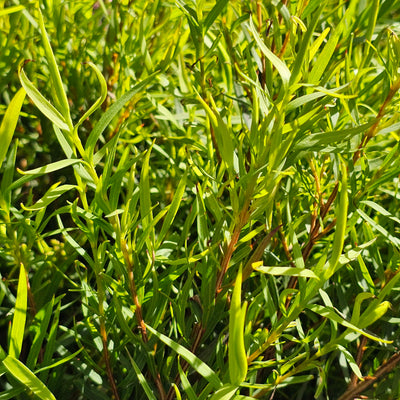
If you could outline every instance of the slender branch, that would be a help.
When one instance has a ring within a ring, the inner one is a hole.
[[[221,290],[221,287],[223,279],[229,266],[229,264],[239,238],[242,227],[242,225],[240,222],[235,228],[230,241],[227,248],[221,263],[221,268],[217,276],[215,294],[216,297]]]
[[[103,352],[106,370],[107,375],[112,391],[113,395],[116,400],[120,399],[114,377],[112,371],[109,353],[108,348],[108,338],[106,328],[106,322],[104,307],[105,290],[104,288],[103,281],[100,274],[96,272],[96,279],[98,294],[99,311],[100,333],[101,338],[103,347]]]
[[[247,223],[250,216],[249,208],[250,200],[245,202],[245,203],[239,215],[239,217],[234,229],[231,239],[226,250],[221,263],[221,268],[217,276],[215,293],[215,297],[220,293],[221,289],[222,282],[227,270],[236,245],[239,239],[241,231],[243,227]]]
[[[362,361],[363,356],[365,351],[368,338],[364,336],[362,336],[360,343],[359,343],[357,355],[355,360],[359,368],[361,367]],[[358,379],[357,375],[353,372],[352,374],[351,381],[348,388],[355,387],[358,381]]]
[[[137,293],[133,272],[132,264],[129,256],[126,242],[122,239],[121,247],[123,254],[128,273],[129,286],[132,298],[136,308],[135,313],[136,319],[141,331],[142,338],[145,343],[147,343],[148,339],[146,327],[143,318],[141,305],[138,298]]]
[[[353,156],[353,164],[355,164],[360,157],[362,151],[370,140],[376,135],[378,128],[385,114],[387,107],[393,98],[400,88],[400,78],[398,78],[396,82],[390,87],[389,92],[385,100],[381,106],[377,115],[376,121],[365,134],[357,150]]]
[[[266,81],[266,63],[265,56],[262,52],[261,57],[262,71],[260,71],[261,75],[261,80],[260,78],[262,88],[265,89]],[[258,0],[257,3],[257,12],[258,28],[258,32],[261,37],[262,31],[261,33],[262,27],[262,5],[260,0]]]
[[[143,342],[147,343],[149,339],[148,338],[147,331],[143,317],[141,304],[140,304],[136,288],[133,272],[133,266],[129,255],[126,241],[123,239],[121,239],[121,248],[124,258],[127,269],[128,274],[129,286],[132,298],[136,308],[135,312],[135,316],[141,332]],[[163,386],[161,380],[160,374],[156,371],[153,377],[154,381],[160,396],[160,400],[166,400],[166,394]]]
[[[105,326],[105,320],[104,315],[100,315],[100,332],[103,348],[104,359],[107,373],[108,379],[110,383],[114,398],[118,400],[120,399],[117,388],[112,371],[108,349],[108,341],[107,334]]]
[[[352,387],[349,387],[344,394],[340,396],[338,400],[352,400],[366,390],[380,378],[386,375],[392,371],[400,362],[400,352],[396,352],[388,361],[385,362],[378,368],[373,376],[367,377],[363,381]]]
[[[193,343],[191,347],[191,351],[194,355],[199,345],[204,334],[205,330],[201,323],[200,323],[198,324],[197,324],[193,327],[194,337]],[[175,398],[175,391],[173,387],[171,387],[167,395],[166,400],[171,400]],[[184,371],[185,373],[189,366],[189,363],[185,360],[181,360],[181,366],[183,373]],[[175,385],[178,385],[181,380],[179,372],[176,376],[174,381]]]
[[[256,249],[253,253],[243,269],[243,281],[247,279],[249,277],[253,270],[252,265],[256,262],[261,260],[265,249],[271,241],[272,237],[281,229],[282,225],[279,225],[279,226],[270,231],[263,239],[258,245]]]

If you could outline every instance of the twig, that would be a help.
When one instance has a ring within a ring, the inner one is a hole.
[[[124,258],[128,273],[129,286],[132,298],[136,308],[135,312],[135,316],[141,332],[143,342],[146,343],[148,342],[147,330],[143,317],[141,305],[138,298],[137,293],[133,272],[133,268],[131,260],[129,256],[127,245],[123,238],[121,241],[121,248]],[[166,400],[166,394],[163,386],[161,380],[160,374],[156,371],[153,377],[154,381],[160,396],[160,400]]]
[[[366,390],[370,386],[375,383],[378,379],[391,372],[400,362],[400,352],[397,352],[387,361],[382,364],[376,371],[374,375],[369,377],[366,377],[364,381],[360,382],[356,385],[348,388],[344,394],[340,396],[338,400],[352,400]]]
[[[355,360],[359,368],[361,367],[362,361],[366,346],[368,340],[366,336],[362,336],[360,343],[359,343],[357,355]],[[357,375],[353,372],[352,374],[351,381],[349,385],[349,388],[354,387],[357,385],[358,379]]]
[[[191,351],[194,355],[200,343],[205,331],[204,327],[203,327],[200,323],[195,325],[193,329],[194,333],[194,339],[193,343],[191,347]],[[175,391],[173,387],[171,387],[167,395],[166,400],[171,400],[175,398]],[[181,366],[183,373],[184,371],[185,373],[189,366],[189,364],[186,360],[182,360],[181,362]],[[179,372],[176,376],[174,381],[175,385],[178,385],[181,380]]]
[[[378,113],[376,117],[376,121],[365,134],[357,150],[353,156],[353,164],[355,164],[360,157],[362,151],[370,140],[376,135],[378,128],[385,114],[386,109],[390,102],[393,98],[400,88],[400,78],[398,78],[396,82],[390,87],[389,92],[385,100],[381,106]]]

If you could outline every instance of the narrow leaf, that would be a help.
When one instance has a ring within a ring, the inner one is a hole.
[[[0,127],[0,167],[5,158],[10,144],[18,121],[20,111],[26,94],[25,90],[22,87],[14,96],[7,108]]]
[[[43,400],[56,400],[54,396],[50,391],[44,384],[44,383],[37,378],[34,373],[18,360],[10,355],[9,354],[2,362],[4,366],[11,375],[23,384],[38,397]]]
[[[61,183],[59,182],[51,187],[45,194],[42,198],[37,201],[34,205],[28,207],[22,206],[25,210],[30,211],[37,211],[45,208],[54,201],[58,199],[62,195],[67,192],[78,187],[74,185],[67,185],[57,186]]]
[[[26,274],[25,267],[21,262],[20,264],[20,270],[18,284],[17,295],[14,314],[13,318],[11,331],[9,351],[9,355],[18,359],[21,352],[22,344],[24,336],[26,319],[27,303],[27,278]]]
[[[140,213],[142,220],[143,230],[146,230],[152,223],[153,218],[152,209],[150,190],[150,181],[149,172],[150,170],[149,163],[152,146],[147,150],[142,165],[140,180],[139,185],[140,193],[139,191],[140,205]],[[149,238],[150,242],[154,243],[154,228],[149,233]],[[150,245],[149,248],[150,251]]]
[[[72,131],[72,121],[71,121],[69,105],[67,97],[56,61],[54,54],[52,50],[48,36],[46,31],[42,14],[39,7],[38,9],[39,13],[39,25],[41,33],[43,45],[45,52],[48,65],[50,72],[50,77],[52,82],[55,95],[54,99],[55,103],[59,108],[64,120],[67,124],[68,130]]]
[[[100,136],[113,119],[121,110],[128,101],[131,100],[134,95],[144,90],[154,79],[158,73],[158,70],[152,74],[142,81],[136,84],[130,91],[126,93],[119,99],[105,112],[97,123],[94,128],[90,134],[85,147],[85,151],[90,160],[92,159],[95,146]]]
[[[132,357],[128,351],[128,353],[129,359],[138,379],[138,380],[146,394],[148,399],[151,400],[157,400],[157,398],[154,394],[153,391],[149,385],[147,380],[143,375],[138,366]]]
[[[107,97],[107,83],[105,79],[97,67],[93,63],[89,62],[87,63],[89,67],[93,69],[100,83],[100,96],[95,102],[85,113],[79,120],[77,124],[75,126],[75,130],[95,111],[97,110]]]
[[[16,5],[18,6],[14,6],[3,8],[5,9],[0,10],[0,17],[2,17],[6,15],[20,11],[25,9],[25,6],[21,5]]]
[[[186,188],[187,173],[186,170],[182,177],[174,194],[172,202],[170,207],[165,217],[159,236],[157,240],[156,248],[158,248],[170,228],[173,221],[177,213],[184,193]]]
[[[18,170],[19,173],[23,175],[42,175],[51,173],[72,165],[79,163],[83,163],[83,161],[78,159],[67,159],[59,161],[31,170],[27,171],[23,171],[19,169]]]
[[[222,386],[222,382],[217,375],[207,364],[202,361],[197,357],[190,351],[184,347],[175,342],[168,337],[157,331],[148,325],[146,324],[147,329],[177,353],[188,362],[191,367],[213,385],[214,389],[217,389]]]
[[[211,398],[210,400],[229,400],[234,396],[237,391],[239,387],[236,385],[226,384],[215,392]]]
[[[301,268],[283,267],[269,267],[258,265],[258,262],[253,264],[253,268],[257,271],[267,274],[281,276],[281,275],[294,276],[304,277],[309,278],[313,278],[319,280],[318,276],[312,271],[308,269]]]
[[[310,310],[320,315],[338,323],[345,327],[369,338],[375,341],[383,343],[392,343],[392,341],[388,341],[380,338],[366,331],[351,323],[339,315],[334,309],[314,304],[312,304],[307,306]]]
[[[327,279],[336,272],[337,267],[342,265],[339,262],[339,261],[343,248],[345,237],[346,226],[347,220],[348,200],[347,185],[347,168],[343,161],[341,167],[342,177],[341,182],[341,186],[339,194],[339,201],[335,209],[337,218],[336,223],[336,229],[333,242],[332,248],[332,252],[331,257],[329,261],[329,266],[327,272],[326,270],[325,279]]]
[[[229,316],[229,336],[228,351],[229,369],[230,383],[234,385],[240,385],[246,378],[248,367],[246,351],[244,343],[244,328],[247,303],[241,304],[242,270],[240,266],[236,280],[231,300]]]
[[[208,30],[214,22],[217,17],[219,16],[226,5],[229,1],[230,0],[217,0],[216,4],[214,6],[208,14],[206,18],[203,23],[204,33],[207,33]]]
[[[182,369],[180,362],[178,362],[178,368],[180,377],[182,384],[182,386],[186,393],[188,397],[188,400],[196,400],[198,399],[195,392],[188,379],[185,373]]]
[[[337,347],[345,357],[350,367],[356,376],[362,381],[364,380],[363,376],[358,366],[350,352],[344,347],[340,345],[337,346]]]
[[[282,79],[283,84],[286,88],[289,84],[291,75],[290,71],[284,62],[280,59],[270,50],[268,48],[263,41],[259,35],[257,31],[251,18],[250,19],[250,23],[249,28],[262,52],[274,66],[276,68]]]
[[[19,71],[19,77],[22,85],[31,99],[41,112],[51,121],[58,127],[62,130],[69,131],[69,128],[62,114],[45,98],[27,77],[22,67]]]

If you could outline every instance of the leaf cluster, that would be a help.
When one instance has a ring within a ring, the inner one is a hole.
[[[0,306],[2,339],[0,349],[0,398],[83,399],[245,399],[288,398],[351,399],[362,394],[383,399],[400,397],[398,335],[400,238],[399,234],[399,113],[397,108],[400,86],[399,0],[198,1],[186,0],[69,2],[44,0],[36,2],[4,2],[0,15],[0,78],[2,122],[0,128]]]

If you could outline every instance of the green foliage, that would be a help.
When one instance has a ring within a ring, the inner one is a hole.
[[[400,257],[399,130],[400,50],[399,1],[385,0],[223,1],[87,1],[71,2],[43,0],[36,2],[1,1],[0,108],[0,305],[2,338],[0,345],[0,399],[163,399],[215,400],[277,398],[352,399],[361,395],[382,399],[399,399],[399,267]]]

